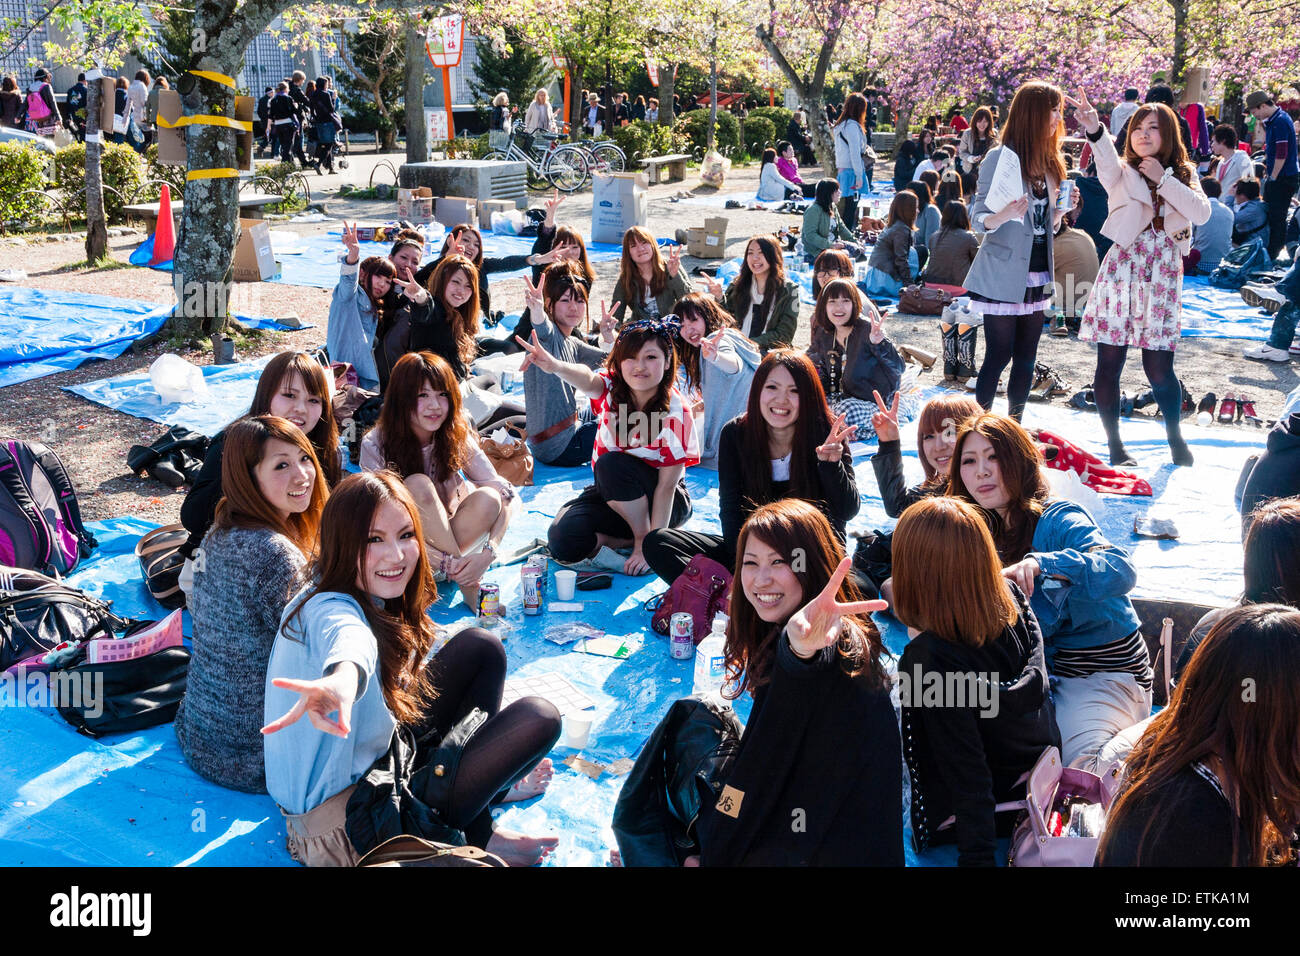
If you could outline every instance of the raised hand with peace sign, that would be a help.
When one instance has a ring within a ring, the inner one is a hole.
[[[620,303],[616,302],[607,310],[605,300],[601,300],[601,318],[599,327],[602,341],[606,344],[612,344],[617,336],[618,323],[615,314],[620,307]]]
[[[349,226],[346,221],[343,223],[342,236],[342,240],[347,252],[347,262],[354,265],[359,259],[359,243],[357,227],[355,221]]]
[[[708,294],[717,300],[721,301],[724,294],[723,286],[717,281],[715,277],[705,276]]]
[[[1076,100],[1065,94],[1062,94],[1067,104],[1074,107],[1076,111],[1076,118],[1087,133],[1094,133],[1100,126],[1100,121],[1098,111],[1089,101],[1085,92],[1081,89]]]
[[[540,314],[544,311],[544,303],[541,288],[544,280],[540,279],[535,283],[526,275],[522,277],[525,289],[525,310],[533,310]]]
[[[874,307],[874,303],[871,303],[871,313],[868,317],[871,323],[871,327],[869,337],[871,344],[878,345],[885,339],[884,324],[884,314]]]
[[[841,413],[832,423],[830,432],[825,443],[816,448],[816,453],[819,460],[829,462],[839,462],[843,454],[845,442],[851,441],[856,434],[856,426],[846,426],[847,413]]]
[[[700,341],[700,348],[702,357],[709,362],[716,362],[718,357],[718,350],[726,333],[726,329],[720,328],[713,335],[703,337]]]
[[[555,227],[555,213],[565,198],[555,189],[552,195],[545,200],[545,204],[546,216],[544,222],[544,226],[549,229]]]
[[[786,624],[785,633],[796,656],[808,658],[839,641],[845,618],[887,609],[888,603],[881,600],[872,600],[841,603],[837,599],[840,587],[852,567],[852,560],[846,556],[839,564],[824,589],[806,605],[794,614]]]
[[[668,247],[667,271],[670,277],[676,277],[680,271],[681,259],[681,249],[680,245],[672,245]]]
[[[520,366],[521,373],[531,365],[537,368],[541,371],[553,374],[557,372],[560,362],[542,347],[538,339],[536,331],[531,333],[531,343],[515,335],[515,340],[525,351],[526,355]]]
[[[871,421],[879,442],[894,441],[899,441],[898,413],[900,393],[896,391],[892,398],[892,402],[887,405],[877,391],[873,390],[873,399],[878,410],[872,416]]]
[[[430,294],[418,281],[410,269],[406,269],[404,278],[395,279],[395,284],[401,288],[402,295],[418,304],[422,304],[428,300]]]

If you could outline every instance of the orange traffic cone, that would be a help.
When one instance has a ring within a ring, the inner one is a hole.
[[[159,206],[159,212],[154,235],[153,253],[149,265],[154,265],[172,260],[174,256],[175,239],[169,185],[165,183],[161,185],[161,192]]]

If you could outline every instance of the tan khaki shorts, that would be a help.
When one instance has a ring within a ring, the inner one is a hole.
[[[353,784],[304,814],[290,814],[280,808],[285,820],[289,852],[294,860],[309,867],[354,867],[360,859],[346,833],[346,806],[355,788]]]

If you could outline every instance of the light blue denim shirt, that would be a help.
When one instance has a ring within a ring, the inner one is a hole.
[[[309,589],[303,588],[287,604],[267,667],[264,716],[267,724],[291,711],[301,695],[272,685],[272,678],[315,680],[327,675],[336,664],[350,661],[361,670],[358,693],[351,712],[351,731],[345,739],[317,730],[306,716],[289,726],[264,737],[264,748],[267,791],[288,814],[305,813],[359,780],[389,747],[397,723],[388,709],[377,681],[378,645],[359,604],[350,595],[324,591],[311,597],[294,620],[288,620]]]
[[[373,349],[377,330],[377,318],[368,294],[358,284],[359,264],[349,264],[343,259],[340,269],[340,280],[334,292],[329,313],[326,344],[331,361],[350,363],[357,372],[361,387],[372,390],[379,389],[379,375]]]

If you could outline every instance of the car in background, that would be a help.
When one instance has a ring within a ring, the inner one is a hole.
[[[24,143],[52,155],[56,152],[56,147],[52,139],[27,131],[14,128],[0,128],[0,142],[15,142]]]

